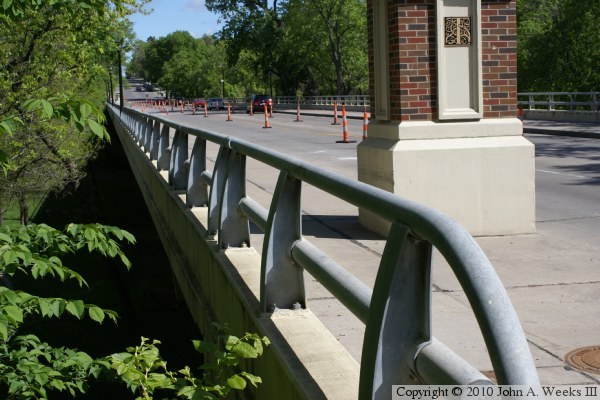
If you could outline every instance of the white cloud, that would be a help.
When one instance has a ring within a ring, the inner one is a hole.
[[[188,0],[184,5],[182,8],[183,11],[202,11],[206,9],[204,0]]]

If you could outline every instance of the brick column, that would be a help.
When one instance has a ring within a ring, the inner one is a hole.
[[[358,179],[402,196],[434,207],[454,217],[475,235],[492,235],[531,232],[535,231],[534,152],[533,145],[522,137],[522,123],[517,119],[516,14],[516,0],[367,0],[370,83],[372,107],[369,137],[358,146]],[[389,226],[365,210],[360,210],[360,223],[384,234]]]

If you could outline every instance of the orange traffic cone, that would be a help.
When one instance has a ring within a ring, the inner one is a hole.
[[[300,101],[298,98],[297,107],[297,117],[295,121],[293,122],[302,122],[302,120],[300,118]]]
[[[272,127],[269,124],[268,115],[267,110],[268,106],[265,102],[264,108],[265,123],[265,127],[264,125],[263,129],[267,128],[267,129]]]
[[[345,105],[343,103],[342,108],[342,116],[343,136],[343,140],[341,141],[336,141],[336,143],[354,143],[357,141],[353,140],[349,140],[348,127]]]
[[[337,101],[334,101],[334,112],[333,117],[334,115],[334,120],[332,124],[330,125],[339,125],[337,113]]]
[[[369,121],[367,110],[365,105],[364,109],[363,118],[363,136],[362,138],[363,140],[367,138],[368,136],[368,119]]]

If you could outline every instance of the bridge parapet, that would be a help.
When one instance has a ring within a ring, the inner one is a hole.
[[[331,398],[390,399],[393,384],[492,384],[486,377],[431,335],[431,253],[434,246],[442,254],[452,268],[468,298],[481,328],[499,384],[527,385],[539,388],[540,384],[524,334],[507,294],[488,259],[468,232],[448,217],[432,209],[360,182],[343,177],[243,140],[185,126],[125,108],[121,112],[109,107],[110,113],[168,254],[179,286],[201,330],[207,334],[210,321],[228,322],[236,332],[257,331],[273,340],[265,356],[246,367],[266,382],[258,390],[258,398]],[[373,290],[302,237],[300,197],[303,184],[309,184],[353,205],[369,210],[392,223]],[[366,325],[360,370],[357,364],[307,308],[303,277],[304,269],[320,282]],[[279,170],[279,179],[268,211],[246,195],[246,161],[249,157]],[[249,221],[254,222],[264,233],[262,256],[252,248]],[[218,144],[219,151],[213,171],[207,171],[206,142]],[[188,139],[195,135],[194,148],[189,152]]]
[[[557,121],[582,122],[600,122],[600,92],[525,92],[517,94],[518,103],[524,109],[524,119],[535,119]]]

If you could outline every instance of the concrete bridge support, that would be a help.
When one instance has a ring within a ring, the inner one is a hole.
[[[535,232],[535,173],[533,145],[522,137],[522,123],[517,119],[516,22],[516,0],[416,0],[410,1],[368,0],[369,46],[371,101],[371,120],[368,139],[358,146],[358,174],[359,180],[443,211],[463,225],[474,235],[500,235]],[[368,212],[360,210],[361,224],[380,233],[386,234],[390,225]]]

